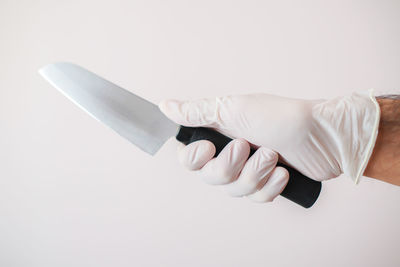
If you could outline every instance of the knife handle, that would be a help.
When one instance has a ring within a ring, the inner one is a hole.
[[[305,176],[296,170],[279,162],[278,161],[277,165],[285,168],[289,173],[289,180],[285,188],[281,194],[284,197],[300,205],[305,208],[311,207],[317,199],[320,193],[322,184],[319,182]],[[220,133],[209,128],[199,127],[189,127],[181,126],[176,137],[177,140],[186,145],[199,140],[207,140],[212,142],[215,146],[216,149],[215,158],[232,139]],[[251,149],[249,157],[256,151]]]

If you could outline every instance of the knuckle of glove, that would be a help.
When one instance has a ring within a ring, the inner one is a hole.
[[[230,183],[234,180],[235,177],[233,176],[232,171],[229,167],[230,166],[220,166],[216,164],[213,164],[212,169],[211,167],[207,174],[204,174],[204,179],[206,183],[213,185],[222,185]]]
[[[178,153],[180,163],[190,170],[198,170],[211,159],[215,153],[215,146],[210,142],[205,140],[201,140],[190,144],[181,149]]]
[[[285,168],[281,167],[276,167],[273,171],[271,175],[264,186],[258,191],[252,195],[250,196],[249,196],[252,201],[260,203],[272,202],[283,190],[287,183],[289,179],[289,174],[287,170]]]
[[[224,185],[232,182],[236,180],[244,165],[248,157],[249,152],[250,148],[248,142],[242,139],[235,139],[222,151],[218,157],[211,162],[209,162],[207,167],[204,171],[205,181],[210,184],[219,185]]]

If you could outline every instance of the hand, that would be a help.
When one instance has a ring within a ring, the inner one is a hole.
[[[279,156],[279,161],[292,167],[309,177],[320,181],[336,177],[344,173],[357,182],[367,164],[375,143],[379,121],[379,107],[371,92],[354,93],[350,96],[340,97],[330,100],[304,100],[288,98],[265,94],[231,96],[182,102],[174,100],[160,102],[160,108],[170,119],[184,126],[199,127],[210,127],[232,138],[244,138],[234,140],[214,159],[215,149],[214,145],[207,141],[199,141],[182,148],[179,153],[180,160],[187,168],[200,172],[209,184],[222,184],[232,196],[248,196],[257,201],[272,201],[284,188],[288,180],[288,172],[283,168],[275,166]],[[250,147],[249,143],[258,151],[247,160]]]

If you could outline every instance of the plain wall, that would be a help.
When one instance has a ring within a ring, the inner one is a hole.
[[[34,1],[0,0],[0,266],[8,267],[19,266],[194,266],[400,266],[399,242],[400,234],[400,188],[364,177],[357,187],[347,176],[324,183],[320,198],[313,208],[306,210],[280,197],[271,204],[255,204],[244,198],[230,198],[218,188],[203,184],[199,177],[180,166],[176,157],[177,142],[171,139],[154,158],[147,155],[83,112],[41,78],[36,71],[43,65],[58,61],[75,62],[156,103],[165,98],[190,99],[240,93],[263,92],[301,98],[328,98],[370,88],[400,92],[400,1],[337,1],[221,1],[153,1]]]

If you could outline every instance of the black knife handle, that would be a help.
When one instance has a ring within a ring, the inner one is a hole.
[[[305,208],[311,207],[317,199],[320,193],[322,184],[318,181],[316,181],[305,176],[296,170],[290,167],[278,162],[277,165],[285,168],[289,173],[289,181],[285,188],[281,194],[284,197],[300,205]],[[209,140],[216,146],[216,152],[215,156],[217,156],[222,150],[232,139],[224,135],[209,128],[200,127],[196,128],[181,126],[176,138],[177,140],[186,145],[199,140]],[[249,157],[256,151],[251,149]]]

